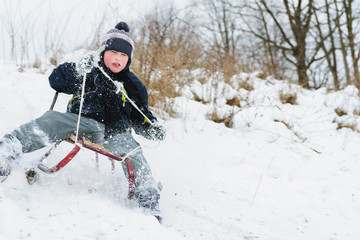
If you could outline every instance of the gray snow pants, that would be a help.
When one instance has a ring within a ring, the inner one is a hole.
[[[78,114],[68,113],[62,113],[54,111],[48,111],[40,117],[28,123],[22,125],[11,133],[22,143],[22,152],[26,153],[34,151],[46,146],[47,143],[56,142],[68,138],[71,134],[75,134],[78,117]],[[82,116],[80,121],[79,134],[82,137],[95,143],[100,144],[109,149],[111,153],[117,156],[120,156],[129,152],[139,146],[139,145],[133,137],[130,132],[126,132],[113,136],[105,141],[104,138],[104,124],[100,123],[95,120]],[[150,168],[146,160],[141,151],[130,156],[134,169],[136,191],[135,189],[135,194],[143,191],[158,192],[156,185],[151,173]],[[127,170],[124,161],[122,166],[125,174],[127,175]]]

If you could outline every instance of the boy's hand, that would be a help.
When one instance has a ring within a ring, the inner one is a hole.
[[[78,71],[80,75],[84,75],[84,73],[89,73],[94,66],[95,68],[97,64],[97,60],[95,54],[91,52],[82,57],[76,65]]]
[[[149,132],[151,136],[154,140],[158,140],[163,141],[165,139],[166,135],[166,131],[164,127],[160,125],[155,124],[155,125],[150,128]]]

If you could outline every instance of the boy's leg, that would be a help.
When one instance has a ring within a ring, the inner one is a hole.
[[[40,117],[32,121],[21,126],[12,132],[12,135],[16,137],[21,142],[22,148],[22,152],[25,153],[34,151],[43,147],[50,142],[56,142],[68,138],[71,134],[75,134],[78,116],[77,114],[69,113],[62,113],[54,111],[48,111]],[[81,135],[86,137],[93,141],[99,141],[103,139],[104,125],[92,119],[84,117],[81,117],[79,130]]]
[[[28,123],[22,125],[11,133],[6,135],[0,139],[0,182],[5,180],[10,171],[11,165],[17,157],[23,153],[31,152],[46,146],[47,143],[54,142],[67,138],[76,131],[78,115],[70,113],[61,113],[54,111],[48,111],[40,117]],[[80,123],[80,133],[82,137],[87,137],[89,140],[94,141],[101,142],[103,138],[104,125],[92,119],[82,117]]]
[[[160,213],[158,201],[160,197],[159,191],[156,183],[153,177],[151,172],[150,167],[141,151],[129,156],[131,160],[134,169],[135,181],[135,196],[140,205],[146,213],[156,216],[160,220]],[[123,133],[113,136],[105,141],[104,146],[110,150],[110,152],[120,157],[122,154],[126,154],[138,147],[139,145],[136,141],[132,136],[130,132]],[[127,177],[127,171],[126,164],[123,162],[122,166],[125,174]]]

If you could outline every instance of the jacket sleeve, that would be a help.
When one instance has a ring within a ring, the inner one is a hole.
[[[141,106],[140,109],[153,124],[153,125],[149,123],[145,117],[140,114],[137,110],[132,114],[134,115],[132,116],[137,115],[137,117],[132,117],[132,126],[136,133],[136,134],[141,135],[146,138],[150,140],[160,140],[160,141],[164,140],[166,135],[166,131],[164,127],[159,124],[158,123],[156,117],[154,117],[152,113],[148,108],[147,103],[147,99],[146,101],[146,105]],[[145,91],[144,95],[148,96],[147,95],[146,88]]]
[[[136,104],[141,111],[145,114],[147,118],[153,122],[157,122],[157,119],[152,113],[149,109],[148,104],[148,95],[147,90],[145,86],[133,73],[131,77],[135,86],[137,86],[133,89],[133,91],[130,97]],[[131,116],[131,120],[132,126],[136,133],[145,137],[150,138],[149,134],[149,130],[153,127],[151,125],[139,111],[133,107],[132,106]]]
[[[49,77],[49,82],[51,87],[56,91],[68,94],[76,94],[81,88],[81,84],[82,80],[81,76],[77,73],[75,63],[63,63],[53,70],[53,71]]]

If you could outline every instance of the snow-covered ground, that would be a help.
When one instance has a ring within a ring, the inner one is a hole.
[[[217,92],[211,95],[217,98],[217,112],[219,116],[233,115],[232,129],[206,119],[207,113],[215,108],[213,104],[204,104],[192,100],[192,91],[203,97],[213,90],[209,85],[197,83],[184,89],[184,96],[176,99],[175,105],[181,118],[175,119],[166,119],[167,139],[162,142],[152,142],[137,136],[155,177],[163,186],[160,203],[163,216],[163,225],[159,224],[155,218],[143,215],[132,202],[126,200],[127,184],[118,165],[115,176],[111,174],[109,160],[100,159],[100,172],[96,171],[92,153],[84,150],[64,169],[53,175],[40,174],[40,180],[32,185],[27,184],[23,169],[35,165],[46,149],[22,156],[9,178],[0,185],[0,239],[202,239],[206,240],[225,239],[303,240],[308,239],[321,240],[340,239],[353,240],[360,239],[360,139],[359,126],[360,102],[357,90],[351,86],[337,93],[327,93],[325,89],[310,91],[272,79],[262,80],[256,78],[256,74],[241,74],[233,79],[234,83],[247,78],[255,90],[249,91],[222,84],[217,84]],[[20,74],[15,66],[0,64],[0,110],[0,135],[10,132],[18,126],[39,116],[49,109],[54,92],[47,83],[48,72],[41,74],[35,69],[27,69]],[[52,165],[67,153],[71,147],[65,143],[50,158],[46,164]],[[296,95],[297,105],[282,104],[279,98],[279,93]],[[69,96],[60,95],[55,110],[64,111]],[[241,108],[226,105],[226,100],[236,96],[240,99]],[[354,130],[347,128],[337,129],[339,125],[353,126]]]

